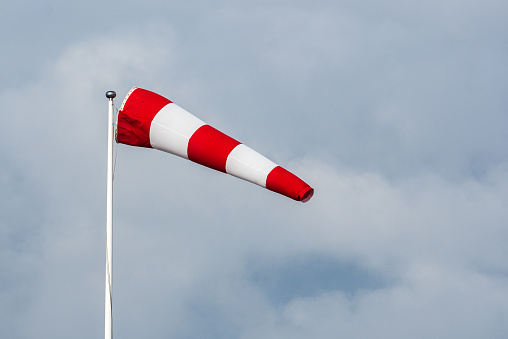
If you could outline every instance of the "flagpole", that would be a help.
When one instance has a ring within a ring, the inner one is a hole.
[[[109,101],[108,118],[108,138],[107,173],[107,195],[106,226],[106,268],[105,291],[105,339],[112,339],[112,265],[113,253],[112,249],[113,245],[113,164],[114,123],[113,116],[114,107],[113,100],[117,94],[113,91],[109,91],[105,93]]]

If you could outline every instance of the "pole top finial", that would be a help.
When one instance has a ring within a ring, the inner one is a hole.
[[[116,92],[114,91],[107,91],[105,95],[106,95],[107,98],[111,100],[112,99],[116,97]]]

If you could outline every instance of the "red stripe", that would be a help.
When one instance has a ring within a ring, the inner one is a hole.
[[[151,123],[156,114],[165,106],[171,102],[171,101],[153,92],[144,89],[136,88],[130,95],[124,104],[123,109],[119,111],[117,123],[117,132],[116,136],[117,142],[129,145],[151,148],[150,139],[150,129]]]
[[[226,164],[227,158],[231,151],[241,142],[239,142],[214,128],[208,125],[204,125],[199,128],[196,131],[191,137],[188,144],[188,158],[192,161],[219,171],[226,172]]]
[[[268,189],[286,196],[298,201],[306,202],[312,197],[314,190],[307,184],[299,178],[290,172],[279,166],[277,166],[268,174],[266,182],[266,188]]]

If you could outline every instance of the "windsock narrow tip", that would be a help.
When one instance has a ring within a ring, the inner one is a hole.
[[[310,200],[313,195],[314,191],[309,185],[292,173],[281,167],[277,166],[268,174],[266,182],[266,188],[275,192],[279,193],[297,201],[306,202]]]
[[[297,195],[301,198],[299,200],[303,203],[308,202],[312,197],[314,193],[314,189],[310,187],[306,187]]]

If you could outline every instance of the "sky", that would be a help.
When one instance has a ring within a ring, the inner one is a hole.
[[[252,184],[160,151],[115,145],[113,328],[115,338],[295,338],[507,338],[508,334],[508,42],[508,2],[499,0],[359,1],[171,1],[147,0],[66,2],[51,0],[0,2],[0,117],[0,338],[102,338],[104,330],[105,230],[106,214],[107,90],[117,91],[116,108],[133,85],[162,94],[196,116],[298,175],[315,189],[314,197],[305,205]]]

